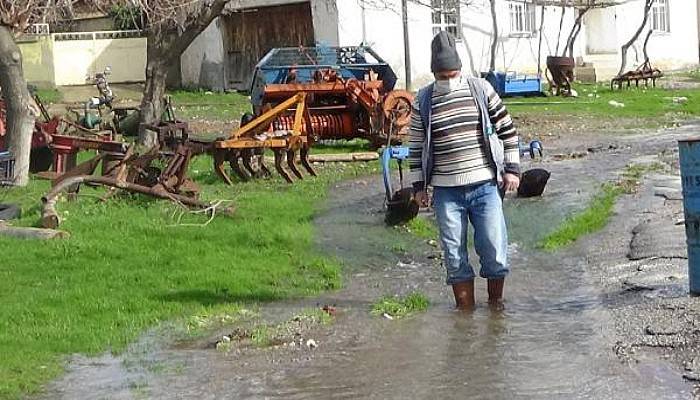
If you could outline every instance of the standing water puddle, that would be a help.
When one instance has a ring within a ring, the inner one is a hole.
[[[543,199],[507,201],[511,241],[510,256],[513,271],[507,282],[505,312],[490,311],[484,304],[486,292],[483,280],[477,280],[477,310],[470,314],[454,312],[450,288],[444,285],[444,269],[428,257],[437,251],[398,229],[385,228],[382,221],[382,191],[377,178],[340,184],[334,189],[326,211],[316,219],[320,247],[345,262],[346,289],[317,298],[266,305],[263,312],[277,317],[320,304],[336,304],[339,311],[334,323],[315,332],[319,347],[313,350],[270,349],[228,355],[204,346],[193,348],[152,348],[147,358],[153,362],[179,366],[176,372],[146,373],[136,391],[133,382],[112,385],[105,391],[104,381],[121,382],[130,372],[125,365],[117,372],[111,363],[108,368],[82,368],[74,363],[67,376],[49,387],[50,398],[100,398],[295,399],[341,398],[406,399],[691,399],[690,389],[678,373],[662,362],[623,364],[613,355],[613,326],[602,297],[586,273],[585,255],[569,251],[552,255],[533,250],[533,245],[573,210],[582,208],[611,172],[623,168],[630,155],[601,155],[587,159],[547,164],[554,174]],[[404,294],[418,289],[432,299],[428,312],[392,321],[368,315],[371,303],[383,295]]]

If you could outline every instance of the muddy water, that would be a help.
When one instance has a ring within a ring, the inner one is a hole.
[[[620,363],[613,353],[614,331],[603,297],[586,273],[586,257],[574,249],[557,255],[543,254],[532,247],[537,240],[556,226],[568,213],[583,206],[601,182],[612,177],[634,155],[657,152],[666,143],[657,139],[612,153],[596,154],[584,159],[546,164],[553,173],[545,198],[534,200],[508,199],[507,210],[511,239],[510,254],[513,270],[507,285],[507,303],[504,312],[491,311],[485,304],[484,281],[477,281],[478,308],[473,314],[455,313],[449,289],[443,284],[444,272],[434,258],[437,250],[399,231],[383,227],[381,209],[382,193],[377,179],[344,183],[335,188],[326,210],[316,219],[320,247],[345,263],[345,289],[319,298],[263,306],[263,315],[272,319],[285,319],[302,308],[335,303],[339,310],[335,323],[306,334],[320,344],[317,349],[283,348],[222,353],[210,348],[214,337],[176,348],[148,337],[120,358],[76,359],[70,366],[68,375],[48,388],[47,398],[82,399],[194,398],[199,399],[315,399],[321,398],[428,399],[690,399],[690,389],[677,372],[662,362],[652,361],[630,365]],[[429,311],[403,320],[390,321],[368,315],[369,305],[381,295],[406,293],[417,289],[427,294],[432,301]]]

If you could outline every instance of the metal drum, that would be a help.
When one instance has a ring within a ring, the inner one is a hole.
[[[690,293],[694,295],[700,295],[700,137],[679,140],[679,151],[683,196],[688,257]]]

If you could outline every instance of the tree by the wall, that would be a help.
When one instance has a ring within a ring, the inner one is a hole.
[[[496,60],[498,40],[498,21],[496,9],[496,0],[489,0],[490,14],[491,14],[492,30],[490,49],[489,72],[495,71],[496,67]]]
[[[568,54],[568,57],[573,57],[573,51],[575,42],[579,34],[582,27],[583,18],[586,14],[593,6],[587,6],[578,9],[578,15],[577,15],[568,37],[562,53],[562,57]]]
[[[14,184],[22,187],[28,183],[31,141],[35,118],[39,114],[28,90],[22,67],[22,55],[16,41],[16,37],[22,33],[32,23],[49,21],[61,16],[70,15],[75,0],[0,0],[0,85],[7,110],[6,139],[7,146],[16,158]]]
[[[617,75],[619,76],[623,74],[625,71],[627,63],[627,54],[628,50],[634,43],[639,37],[644,29],[649,19],[650,11],[655,0],[645,0],[644,4],[642,21],[638,28],[628,42],[622,45],[621,50],[621,63],[620,68]],[[644,43],[648,42],[648,36],[646,42]]]
[[[146,81],[140,108],[140,118],[139,143],[149,147],[154,146],[157,141],[156,134],[143,128],[146,125],[157,124],[163,111],[162,99],[165,93],[168,68],[174,63],[179,63],[180,57],[198,35],[208,27],[214,19],[222,13],[226,5],[237,0],[131,0],[132,5],[139,7],[143,13],[147,22],[147,50]]]

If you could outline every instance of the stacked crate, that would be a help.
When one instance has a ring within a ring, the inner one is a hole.
[[[14,156],[8,151],[2,151],[0,154],[0,186],[11,185],[13,182],[15,159]]]

